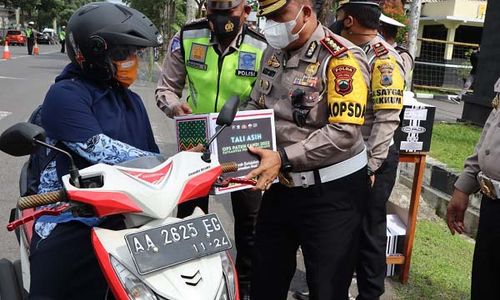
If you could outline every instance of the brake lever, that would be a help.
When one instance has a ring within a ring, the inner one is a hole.
[[[225,179],[221,177],[219,177],[218,181],[213,185],[216,187],[228,187],[231,183],[237,184],[250,185],[254,186],[256,185],[256,181],[251,179],[239,178],[229,178]]]
[[[68,203],[64,203],[55,208],[46,208],[39,210],[36,211],[23,217],[22,218],[9,223],[7,226],[7,230],[9,231],[13,231],[14,230],[20,226],[36,219],[41,216],[46,215],[58,216],[67,210],[72,206]]]

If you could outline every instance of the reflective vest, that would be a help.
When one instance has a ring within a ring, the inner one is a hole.
[[[181,35],[182,45],[189,89],[189,95],[188,102],[194,113],[201,113],[218,112],[229,98],[235,95],[243,102],[249,98],[260,67],[262,55],[267,46],[263,37],[245,27],[236,45],[237,50],[231,49],[225,56],[221,56],[216,49],[217,45],[211,41],[211,33],[207,20],[182,28]]]
[[[64,30],[61,30],[59,33],[59,40],[65,40],[65,35],[66,35]]]
[[[30,39],[31,38],[33,37],[33,30],[31,28],[27,28],[25,31],[26,37]]]

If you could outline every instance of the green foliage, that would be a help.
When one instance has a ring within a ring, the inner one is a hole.
[[[477,143],[480,137],[482,129],[473,125],[442,123],[436,123],[433,128],[432,139],[431,143],[430,156],[444,163],[449,167],[461,171],[463,168],[464,160],[468,157],[473,154],[475,146]]]
[[[396,289],[398,299],[414,299],[437,300],[448,299],[452,300],[463,299],[470,299],[470,284],[474,243],[458,236],[452,236],[443,222],[419,221],[417,225],[416,235],[412,255],[411,268],[409,282],[405,285],[397,284]]]

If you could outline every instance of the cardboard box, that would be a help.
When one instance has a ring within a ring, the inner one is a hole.
[[[237,172],[225,174],[225,177],[243,177],[259,165],[259,158],[247,151],[249,145],[265,149],[277,150],[276,141],[274,112],[271,108],[264,110],[255,110],[238,112],[231,126],[226,128],[211,145],[211,152],[220,163],[231,162],[237,162],[239,170]],[[216,123],[217,113],[194,115],[176,117],[176,130],[178,146],[178,151],[184,151],[194,147],[199,144],[204,144],[217,131],[218,127]],[[239,190],[251,188],[247,185],[234,184],[226,188],[216,188],[214,194],[222,194]]]
[[[430,105],[416,101],[412,92],[405,92],[404,101],[404,106],[400,115],[400,125],[394,135],[395,146],[402,152],[428,152],[430,148],[433,127],[436,108],[435,106]]]

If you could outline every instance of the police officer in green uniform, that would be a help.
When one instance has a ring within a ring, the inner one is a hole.
[[[33,27],[35,23],[33,21],[29,21],[31,22],[28,22],[28,26],[25,31],[25,33],[27,40],[27,45],[28,55],[32,55],[35,42],[35,38],[36,32]]]
[[[61,45],[61,53],[65,53],[65,41],[66,37],[65,26],[62,26],[60,31],[59,32],[59,41]]]
[[[246,26],[245,21],[251,10],[245,0],[207,0],[208,18],[196,20],[184,26],[170,41],[162,73],[157,86],[156,97],[158,107],[169,117],[180,116],[193,113],[204,113],[217,112],[230,97],[237,95],[243,102],[249,97],[259,69],[262,55],[267,46],[264,37]],[[237,252],[236,266],[238,271],[242,299],[248,296],[251,259],[253,252],[255,222],[262,197],[260,192],[248,190],[231,193],[235,225],[235,236]],[[201,207],[206,213],[208,210],[208,197],[181,204],[177,216],[183,217],[190,215],[196,206]],[[180,101],[184,87],[187,82],[189,90],[187,103]]]
[[[405,87],[405,70],[403,60],[396,50],[382,38],[378,33],[379,22],[381,11],[378,0],[341,0],[337,12],[337,21],[332,25],[331,29],[365,50],[370,68],[371,77],[370,84],[370,94],[362,130],[368,153],[368,171],[372,181],[372,189],[366,214],[363,223],[356,274],[359,294],[357,300],[378,299],[384,292],[384,283],[386,271],[386,205],[395,183],[399,158],[399,152],[394,145],[393,136],[400,122],[399,116],[403,105],[403,94]]]
[[[334,34],[318,21],[312,0],[261,0],[259,14],[267,18],[263,33],[270,46],[264,53],[260,73],[248,104],[247,109],[274,109],[278,151],[249,148],[261,158],[259,167],[250,173],[248,177],[258,176],[257,189],[265,190],[257,224],[254,269],[252,281],[252,300],[286,300],[291,280],[295,272],[297,250],[300,245],[304,255],[307,282],[311,292],[311,299],[348,299],[348,291],[355,265],[362,215],[368,195],[367,157],[361,131],[368,93],[369,70],[365,55],[362,50],[346,39]],[[273,183],[278,176],[280,183]]]

